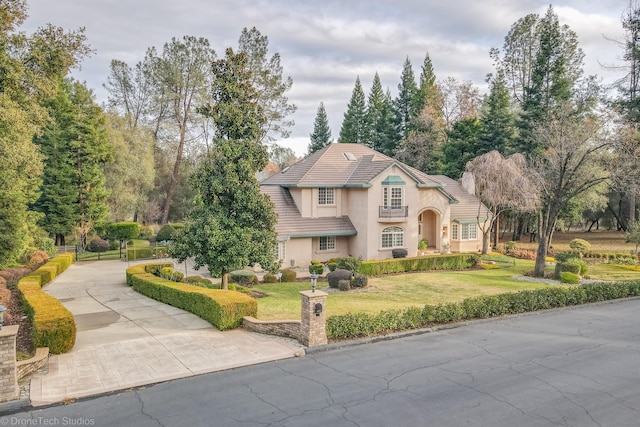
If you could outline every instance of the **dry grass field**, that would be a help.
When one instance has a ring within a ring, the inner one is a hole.
[[[604,231],[597,231],[587,232],[581,231],[559,232],[554,233],[551,246],[556,251],[565,251],[569,250],[569,242],[574,239],[579,238],[588,241],[591,245],[591,250],[601,252],[611,252],[630,253],[635,250],[635,244],[625,242],[624,232],[620,231]],[[521,241],[517,243],[517,247],[529,249],[537,249],[537,243],[533,242],[529,242],[529,235],[524,235]],[[503,243],[508,241],[510,237],[510,233],[505,233],[504,238],[500,240]]]

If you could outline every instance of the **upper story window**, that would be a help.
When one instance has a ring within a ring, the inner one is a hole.
[[[321,205],[331,205],[335,204],[334,192],[334,188],[324,188],[322,187],[318,189],[318,204]]]
[[[403,198],[403,187],[389,187],[385,186],[383,189],[383,207],[388,208],[398,208],[402,207],[403,203],[402,204]]]

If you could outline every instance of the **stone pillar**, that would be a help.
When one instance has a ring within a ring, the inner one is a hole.
[[[20,391],[17,383],[16,366],[16,338],[19,327],[18,325],[3,326],[0,332],[0,402],[5,402],[18,399]]]
[[[304,345],[309,347],[327,344],[326,327],[326,302],[328,294],[321,291],[317,291],[313,292],[309,290],[300,292],[301,298],[301,321],[299,341]],[[316,304],[322,304],[322,312],[317,316],[315,312]]]

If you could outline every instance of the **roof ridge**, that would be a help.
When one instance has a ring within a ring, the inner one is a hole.
[[[328,145],[321,150],[319,151],[323,151],[313,163],[307,170],[300,178],[298,181],[299,182],[303,181],[311,171],[317,164],[325,155],[329,150],[333,144],[333,143]]]
[[[357,159],[357,163],[354,166],[349,174],[346,178],[344,182],[345,186],[347,184],[357,169],[360,164],[362,160],[365,156],[361,156],[361,157]]]

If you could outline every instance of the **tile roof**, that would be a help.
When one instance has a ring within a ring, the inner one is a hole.
[[[489,210],[482,204],[477,196],[468,193],[463,187],[461,183],[446,176],[442,175],[433,175],[432,178],[442,183],[446,191],[456,199],[459,203],[451,204],[450,213],[451,221],[460,222],[464,223],[477,220],[479,217],[482,221],[490,216]]]
[[[261,186],[261,190],[264,194],[268,194],[275,205],[275,212],[278,217],[278,221],[276,225],[276,232],[278,236],[301,237],[334,236],[343,236],[356,235],[357,231],[347,216],[335,217],[303,218],[298,210],[288,188],[277,186]]]
[[[432,186],[439,186],[438,182],[431,177],[405,164],[378,152],[361,144],[335,143],[315,152],[282,171],[262,181],[260,185],[275,185],[297,187],[367,187],[374,178],[394,164],[401,168],[414,178],[419,185]]]

